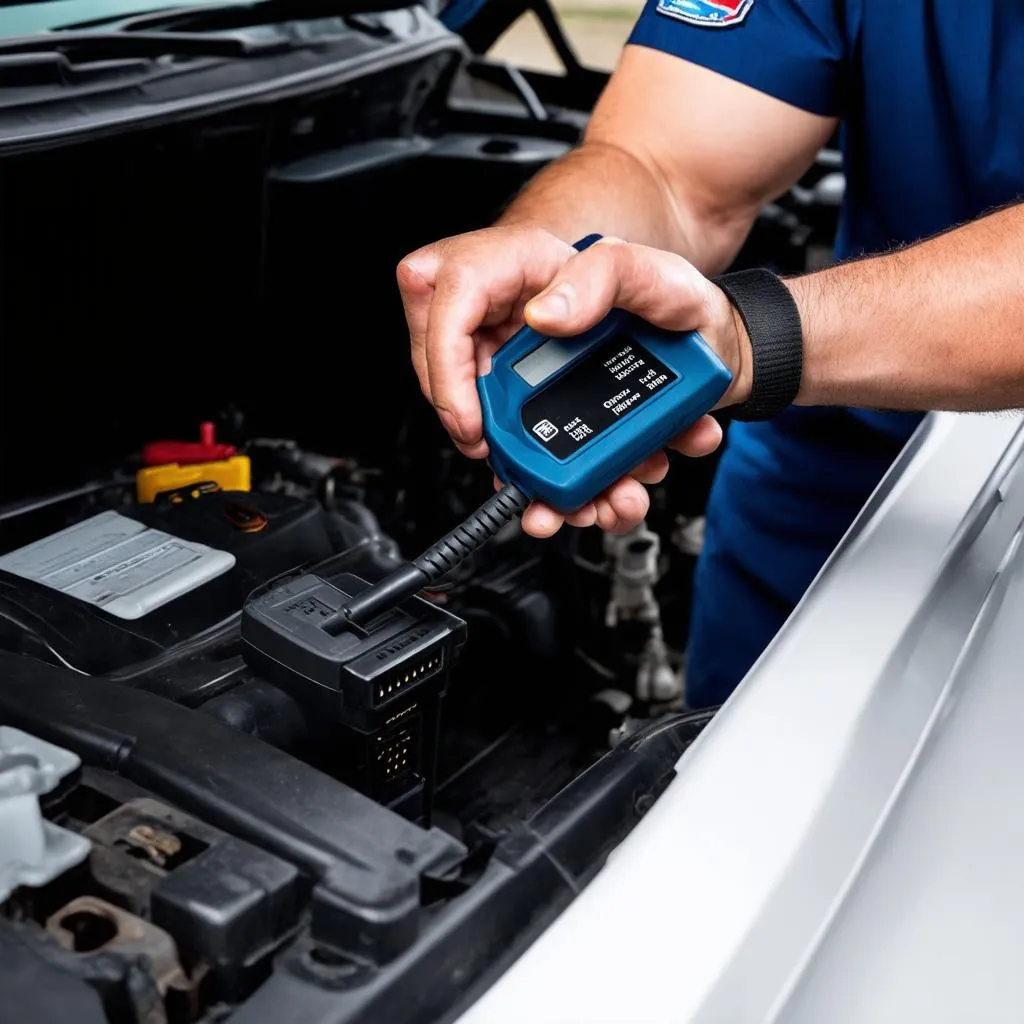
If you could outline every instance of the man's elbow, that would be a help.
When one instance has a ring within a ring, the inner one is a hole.
[[[587,137],[581,147],[609,159],[629,164],[648,184],[650,192],[661,214],[658,247],[683,255],[705,273],[715,273],[729,265],[742,246],[759,212],[760,205],[736,194],[725,195],[699,180],[689,180],[668,169],[656,154],[642,147],[595,134]]]
[[[710,184],[695,176],[668,175],[659,170],[652,172],[660,175],[663,189],[667,192],[674,222],[678,225],[678,233],[685,239],[693,255],[684,254],[706,275],[718,273],[726,269],[733,261],[747,239],[761,208],[761,203],[734,192],[730,194],[717,190]]]

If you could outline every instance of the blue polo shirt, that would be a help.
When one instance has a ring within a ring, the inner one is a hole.
[[[679,56],[810,112],[842,119],[848,185],[837,254],[842,257],[883,250],[926,237],[1017,198],[1024,190],[1024,3],[1015,0],[701,0],[649,0],[629,41]],[[658,97],[659,103],[685,102],[685,97]]]
[[[712,70],[807,111],[841,119],[847,187],[837,246],[838,258],[880,252],[928,237],[1024,195],[1024,0],[648,0],[629,42],[669,53]],[[724,593],[725,568],[759,597],[750,605],[763,619],[760,642],[765,642],[800,595],[918,423],[919,415],[843,409],[793,409],[768,424],[733,424],[709,515],[709,559],[718,561],[717,573],[705,572],[699,599],[735,607],[734,594]],[[691,640],[698,648],[697,684],[719,699],[746,669],[750,651],[720,665],[711,683],[705,655],[726,625],[705,609],[695,618]],[[687,102],[685,96],[657,96],[650,101],[667,105]]]

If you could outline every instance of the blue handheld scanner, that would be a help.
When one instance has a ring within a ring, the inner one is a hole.
[[[624,311],[614,310],[593,328],[576,337],[554,339],[525,326],[494,355],[490,371],[477,380],[492,468],[499,479],[565,513],[580,508],[714,407],[732,382],[731,372],[697,332],[680,333],[662,330]],[[575,245],[583,251],[602,236],[592,234]]]

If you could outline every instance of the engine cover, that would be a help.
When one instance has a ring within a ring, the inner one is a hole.
[[[213,492],[179,504],[125,505],[0,558],[0,612],[3,628],[1,645],[10,650],[53,656],[88,675],[108,674],[159,656],[185,642],[215,637],[218,626],[235,621],[250,591],[283,573],[327,559],[333,552],[326,514],[318,503],[276,494],[224,492]]]

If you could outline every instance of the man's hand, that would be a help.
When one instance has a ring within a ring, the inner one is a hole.
[[[486,372],[492,353],[523,325],[523,307],[546,285],[575,251],[572,246],[540,228],[495,227],[443,240],[410,254],[399,265],[397,275],[410,332],[413,363],[424,395],[434,406],[448,432],[463,453],[476,459],[487,455],[475,382],[478,373]]]
[[[632,244],[606,237],[564,264],[545,288],[524,307],[525,320],[538,331],[555,336],[574,336],[594,326],[613,308],[624,309],[657,326],[674,331],[699,331],[733,372],[733,383],[719,406],[735,405],[749,397],[751,381],[751,361],[747,336],[740,317],[723,292],[681,256],[645,246]]]
[[[525,322],[551,336],[572,336],[594,325],[614,306],[632,311],[656,325],[675,330],[700,330],[733,370],[735,381],[723,404],[742,400],[749,390],[749,357],[745,355],[743,331],[725,295],[678,255],[607,239],[578,255],[570,245],[538,227],[498,227],[446,240],[409,255],[399,266],[398,275],[410,329],[413,360],[423,390],[460,449],[471,458],[487,456],[475,382],[477,374],[487,370],[492,353]],[[566,517],[537,502],[523,516],[524,529],[537,536],[551,536],[566,520],[572,525],[626,531],[645,517],[650,503],[644,485],[662,481],[668,469],[667,455],[659,451],[589,505]],[[689,457],[710,454],[721,442],[721,427],[707,416],[670,445]]]

